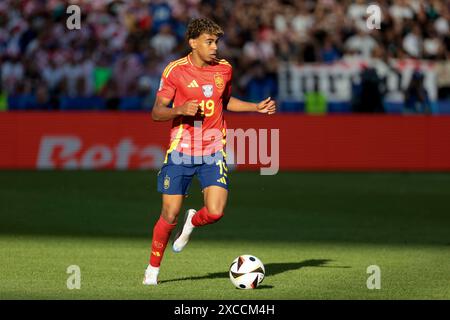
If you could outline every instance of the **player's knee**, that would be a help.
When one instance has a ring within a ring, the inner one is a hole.
[[[175,208],[167,206],[166,206],[162,208],[161,216],[169,223],[171,223],[171,224],[176,222],[178,215],[178,210]]]
[[[172,224],[176,222],[177,220],[177,216],[172,214],[168,214],[163,212],[161,215],[166,222],[170,224]]]
[[[223,213],[219,214],[213,214],[209,213],[207,219],[208,223],[210,223],[210,224],[218,222],[223,216]]]
[[[208,206],[207,205],[208,215],[211,219],[216,221],[220,220],[223,216],[224,212],[224,208],[221,206]]]

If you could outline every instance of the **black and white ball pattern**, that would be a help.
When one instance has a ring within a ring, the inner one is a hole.
[[[265,276],[265,269],[263,264],[260,259],[252,255],[246,255],[248,254],[237,257],[230,266],[229,276],[231,281],[237,288],[242,289],[255,289],[263,280]]]

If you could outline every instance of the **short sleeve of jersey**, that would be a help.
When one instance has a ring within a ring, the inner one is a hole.
[[[157,94],[157,96],[163,97],[168,99],[173,100],[176,90],[176,86],[174,82],[173,73],[172,71],[166,78],[163,73],[160,82],[159,88]]]
[[[223,96],[224,103],[227,104],[228,104],[228,102],[231,97],[232,91],[232,69],[230,66],[229,76],[228,80],[226,84]]]

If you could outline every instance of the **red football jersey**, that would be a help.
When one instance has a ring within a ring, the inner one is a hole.
[[[191,53],[185,57],[170,63],[165,69],[162,76],[158,95],[172,100],[172,107],[176,108],[191,100],[197,100],[201,108],[195,116],[181,116],[174,119],[172,125],[170,143],[168,153],[176,150],[188,155],[200,156],[209,155],[224,149],[226,138],[226,124],[223,112],[224,103],[228,103],[231,93],[232,66],[225,60],[221,60],[214,64],[203,67],[196,67],[191,60]]]

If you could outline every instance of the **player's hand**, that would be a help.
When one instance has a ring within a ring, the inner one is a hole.
[[[190,100],[188,101],[180,107],[179,106],[179,111],[181,115],[186,116],[195,116],[197,113],[200,107],[198,100]]]
[[[275,113],[276,111],[276,104],[274,100],[271,100],[271,97],[268,97],[268,98],[262,101],[257,104],[257,112],[262,113],[266,113],[270,115]]]

